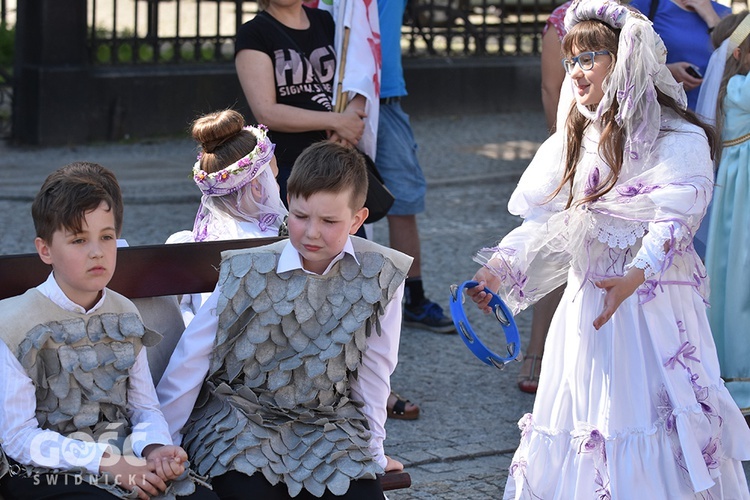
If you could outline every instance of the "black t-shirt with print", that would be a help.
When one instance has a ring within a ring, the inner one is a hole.
[[[235,54],[244,49],[256,50],[267,54],[272,59],[275,74],[276,98],[279,103],[310,110],[331,111],[331,103],[336,62],[335,53],[333,45],[335,28],[333,19],[328,12],[303,6],[310,22],[310,27],[305,30],[292,29],[280,23],[271,16],[265,13],[260,14],[240,27],[236,39]],[[290,168],[297,157],[308,145],[326,138],[326,131],[317,131],[297,133],[288,133],[270,130],[270,138],[276,145],[275,154],[280,168]]]

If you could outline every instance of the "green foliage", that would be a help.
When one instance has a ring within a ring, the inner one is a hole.
[[[4,22],[0,24],[0,67],[5,72],[12,74],[13,59],[14,55],[15,31],[15,27],[8,27]],[[0,74],[0,82],[2,81],[2,77]]]
[[[175,62],[177,59],[190,62],[211,62],[216,60],[214,46],[210,43],[205,43],[196,47],[195,43],[187,42],[179,46],[179,56],[176,52],[175,45],[171,42],[161,42],[156,49],[151,43],[141,40],[134,41],[123,37],[117,41],[115,55],[113,55],[113,41],[103,41],[95,49],[95,61],[100,64],[133,64]],[[220,59],[231,60],[229,56],[223,55]]]

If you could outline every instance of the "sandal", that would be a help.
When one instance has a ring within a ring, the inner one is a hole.
[[[387,418],[407,420],[416,420],[419,416],[420,410],[419,406],[404,398],[391,390],[388,400],[387,407]]]
[[[532,354],[524,356],[522,368],[526,365],[526,361],[531,361],[530,372],[526,375],[519,374],[517,380],[518,388],[523,392],[531,394],[535,394],[538,389],[540,364],[541,366],[542,355],[537,355]]]

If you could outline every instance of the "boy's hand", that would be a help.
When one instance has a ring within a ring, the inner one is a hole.
[[[501,280],[485,267],[481,267],[476,273],[473,278],[473,281],[477,281],[479,284],[475,287],[467,289],[467,293],[482,311],[486,313],[492,312],[492,309],[488,305],[492,297],[492,296],[484,291],[485,287],[493,291],[499,290]]]
[[[597,331],[609,320],[620,305],[624,300],[634,293],[637,288],[646,280],[643,269],[632,267],[624,276],[620,277],[606,278],[595,282],[595,286],[602,288],[605,292],[604,305],[601,315],[594,320],[593,325]]]
[[[386,472],[393,471],[401,471],[405,468],[404,467],[402,463],[386,455],[385,456],[387,463],[385,469]]]
[[[140,500],[148,500],[166,490],[167,485],[158,475],[150,471],[149,465],[146,460],[130,455],[126,456],[105,452],[102,458],[99,470],[101,474],[105,475],[110,484],[116,484],[126,490],[136,492]]]
[[[172,445],[149,445],[144,451],[150,470],[158,475],[164,481],[173,480],[182,475],[185,470],[184,464],[188,458],[187,454],[181,447]]]

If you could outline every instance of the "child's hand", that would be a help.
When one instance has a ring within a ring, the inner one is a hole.
[[[606,278],[596,282],[594,285],[605,290],[604,306],[601,315],[594,320],[593,325],[597,331],[609,320],[620,305],[624,300],[634,293],[637,288],[645,281],[644,270],[633,267],[624,276],[620,277]]]
[[[144,451],[150,470],[158,475],[164,481],[174,480],[184,472],[185,468],[184,464],[188,458],[187,454],[181,447],[172,445],[150,445]]]
[[[110,484],[116,484],[128,491],[134,491],[140,500],[148,500],[166,490],[167,485],[159,476],[151,471],[148,462],[144,459],[136,457],[132,455],[124,456],[117,454],[105,452],[102,458],[99,470],[101,474],[105,475]]]
[[[485,267],[481,267],[476,273],[473,278],[473,281],[478,281],[478,286],[467,289],[467,293],[482,311],[486,313],[492,312],[492,309],[488,305],[492,297],[492,296],[484,291],[485,287],[493,291],[497,291],[499,289],[501,282],[499,278],[493,274],[490,270]]]
[[[401,471],[405,468],[404,467],[402,463],[386,455],[385,457],[387,461],[387,463],[385,469],[386,472],[393,471]]]

